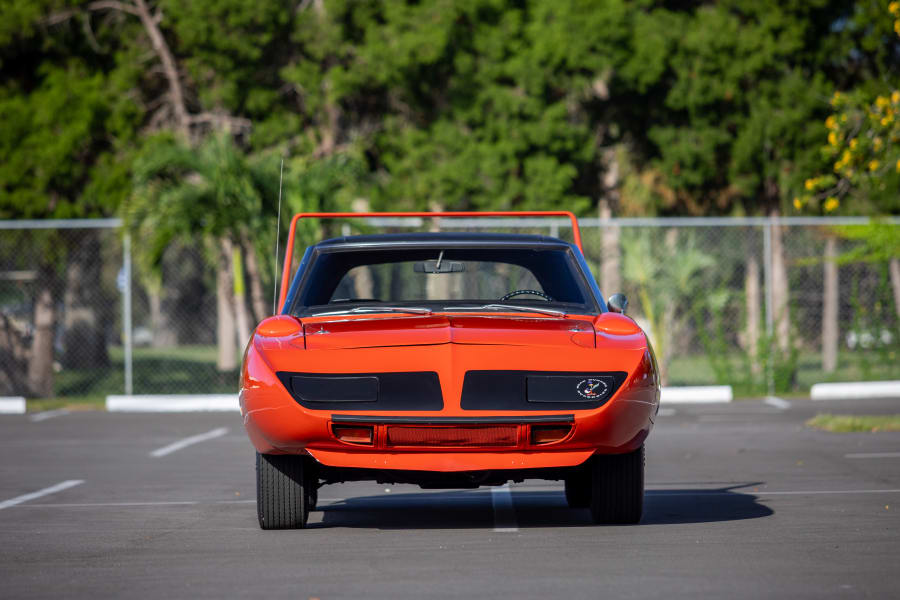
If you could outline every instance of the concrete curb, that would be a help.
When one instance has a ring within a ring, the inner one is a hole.
[[[731,386],[725,385],[723,386],[693,386],[663,387],[661,390],[660,403],[665,404],[688,403],[725,403],[733,401],[733,391]]]
[[[24,397],[0,397],[0,414],[24,414],[26,411],[26,401]]]
[[[111,395],[106,397],[106,410],[112,412],[150,412],[154,413],[167,412],[198,412],[221,411],[238,411],[240,407],[237,394],[198,394],[196,395]]]
[[[239,403],[237,394],[211,394],[175,395],[111,395],[106,397],[106,410],[112,412],[194,412],[217,411],[239,411]],[[664,387],[661,391],[661,404],[689,403],[724,403],[733,401],[732,386],[680,386],[678,387]]]
[[[874,381],[868,382],[821,383],[812,385],[810,392],[810,399],[817,400],[860,399],[879,398],[900,398],[900,381]]]

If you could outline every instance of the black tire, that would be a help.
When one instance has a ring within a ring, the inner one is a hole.
[[[580,469],[565,480],[565,496],[569,507],[575,509],[581,509],[590,507],[592,482],[591,471],[587,469]]]
[[[318,492],[318,487],[317,482],[310,480],[308,495],[308,511],[312,511],[316,510],[317,506]]]
[[[257,453],[256,467],[257,483],[257,504],[259,524],[262,529],[300,529],[306,526],[309,509],[309,492],[311,486],[305,457],[290,455],[266,455]]]
[[[638,450],[626,454],[616,455],[600,455],[594,457],[592,468],[592,489],[590,507],[594,522],[600,524],[636,524],[640,521],[642,514],[644,490],[644,449],[642,445]]]

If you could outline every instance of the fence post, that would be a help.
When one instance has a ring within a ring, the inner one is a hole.
[[[773,350],[774,328],[772,270],[773,257],[772,252],[772,228],[774,224],[774,219],[770,218],[768,223],[763,226],[764,278],[765,294],[764,294],[766,326],[766,374],[767,394],[773,397],[775,393],[774,370],[773,365],[774,355]]]
[[[124,279],[123,302],[123,316],[122,320],[124,355],[124,365],[125,395],[133,395],[133,365],[132,314],[132,270],[130,234],[126,232],[123,237],[123,271]]]

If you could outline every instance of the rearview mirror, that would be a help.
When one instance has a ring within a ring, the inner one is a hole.
[[[625,295],[620,293],[611,295],[607,302],[609,310],[616,313],[625,314],[628,305],[628,301]]]
[[[421,262],[414,263],[414,272],[421,273],[456,273],[465,271],[465,264],[461,262],[444,260],[440,261],[436,260],[428,260]]]

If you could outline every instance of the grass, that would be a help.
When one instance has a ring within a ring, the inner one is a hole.
[[[202,393],[225,393],[237,391],[239,376],[238,370],[221,373],[216,368],[216,346],[195,345],[170,348],[135,348],[133,355],[134,394]],[[109,350],[110,365],[91,369],[63,369],[55,375],[55,398],[29,399],[27,403],[29,411],[38,411],[60,409],[78,410],[103,409],[107,395],[124,393],[124,355],[121,347],[111,346]]]
[[[819,414],[805,422],[807,426],[835,433],[870,432],[900,431],[900,415],[838,415],[825,413]]]

